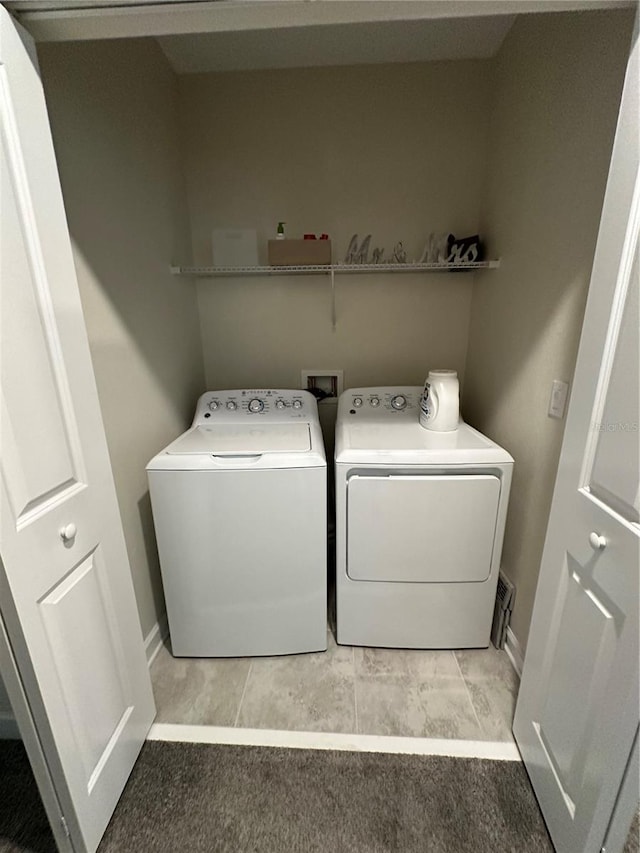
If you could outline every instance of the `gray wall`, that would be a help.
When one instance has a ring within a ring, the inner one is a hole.
[[[482,230],[503,261],[500,270],[480,275],[474,289],[463,403],[467,420],[506,447],[516,459],[503,556],[503,568],[518,588],[512,627],[522,647],[526,642],[565,421],[547,417],[552,379],[572,380],[631,33],[633,12],[565,14],[520,17],[505,41],[496,61],[486,190]]]
[[[266,240],[274,237],[278,219],[287,221],[287,236],[326,232],[333,238],[334,259],[343,260],[352,234],[372,234],[372,246],[383,246],[389,258],[395,243],[402,240],[410,259],[419,258],[430,231],[452,231],[460,236],[477,232],[487,143],[490,65],[484,60],[194,75],[180,77],[184,141],[195,260],[200,264],[212,264],[211,232],[214,227],[253,227],[258,233],[261,261],[266,262]],[[223,388],[266,386],[299,387],[301,368],[343,368],[345,387],[363,384],[422,383],[430,366],[450,367],[464,373],[473,275],[401,275],[336,277],[337,327],[332,330],[329,279],[317,277],[201,280],[198,291],[207,386]]]
[[[191,282],[171,276],[169,266],[176,259],[189,259],[190,245],[181,153],[178,146],[177,81],[158,45],[149,39],[42,45],[39,52],[93,362],[143,632],[146,636],[165,610],[144,467],[152,456],[185,428],[204,385],[195,289]]]
[[[495,60],[197,75],[176,79],[155,42],[144,40],[42,45],[40,53],[91,347],[143,630],[147,634],[164,608],[144,470],[149,458],[187,425],[197,395],[204,388],[262,385],[298,386],[301,368],[343,368],[346,384],[421,383],[430,367],[456,367],[463,378],[462,408],[465,418],[508,448],[517,459],[503,563],[519,590],[513,628],[525,645],[564,423],[546,418],[551,379],[572,377],[632,21],[631,11],[521,17]],[[334,238],[335,258],[342,259],[351,233],[373,234],[373,243],[390,249],[398,239],[415,258],[430,231],[474,232],[479,229],[504,261],[500,270],[474,276],[351,276],[337,281],[337,329],[331,330],[329,281],[321,278],[202,280],[197,285],[168,275],[170,262],[211,264],[210,231],[217,225],[257,229],[262,255],[279,219],[287,220],[288,235],[326,231]]]

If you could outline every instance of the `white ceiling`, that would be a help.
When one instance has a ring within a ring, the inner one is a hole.
[[[177,73],[192,73],[281,68],[478,58],[486,58],[495,55],[516,16],[503,16],[425,20],[381,21],[317,26],[185,34],[159,37],[158,42]]]

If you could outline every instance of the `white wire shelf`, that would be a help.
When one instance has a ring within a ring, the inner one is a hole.
[[[411,263],[347,264],[343,263],[320,265],[261,266],[227,267],[223,266],[197,267],[172,266],[171,271],[173,275],[192,276],[201,278],[226,277],[296,275],[346,274],[440,272],[461,272],[485,269],[497,269],[500,265],[500,259],[478,262],[444,263]]]

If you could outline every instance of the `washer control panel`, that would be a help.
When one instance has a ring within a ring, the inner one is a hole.
[[[345,391],[341,396],[339,406],[344,415],[355,415],[359,418],[368,419],[376,419],[397,416],[403,413],[407,413],[412,417],[419,413],[420,400],[423,388],[414,386],[399,386],[394,387],[357,388]]]
[[[307,420],[317,417],[317,408],[315,398],[309,392],[300,390],[254,389],[243,389],[239,390],[209,391],[202,395],[198,402],[193,425],[216,422],[223,423],[232,423],[248,422],[254,419],[268,420],[281,423],[288,420]]]

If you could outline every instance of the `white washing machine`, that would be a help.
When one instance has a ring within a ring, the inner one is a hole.
[[[327,649],[326,584],[326,462],[315,397],[305,391],[279,390],[238,390],[205,393],[199,400],[192,427],[151,460],[147,468],[173,654],[179,657],[277,655]]]
[[[422,387],[354,388],[343,393],[339,400],[335,441],[337,641],[342,644],[384,647],[421,648],[488,647],[513,464],[510,454],[462,421],[456,431],[445,433],[430,432],[419,424],[419,404]]]

